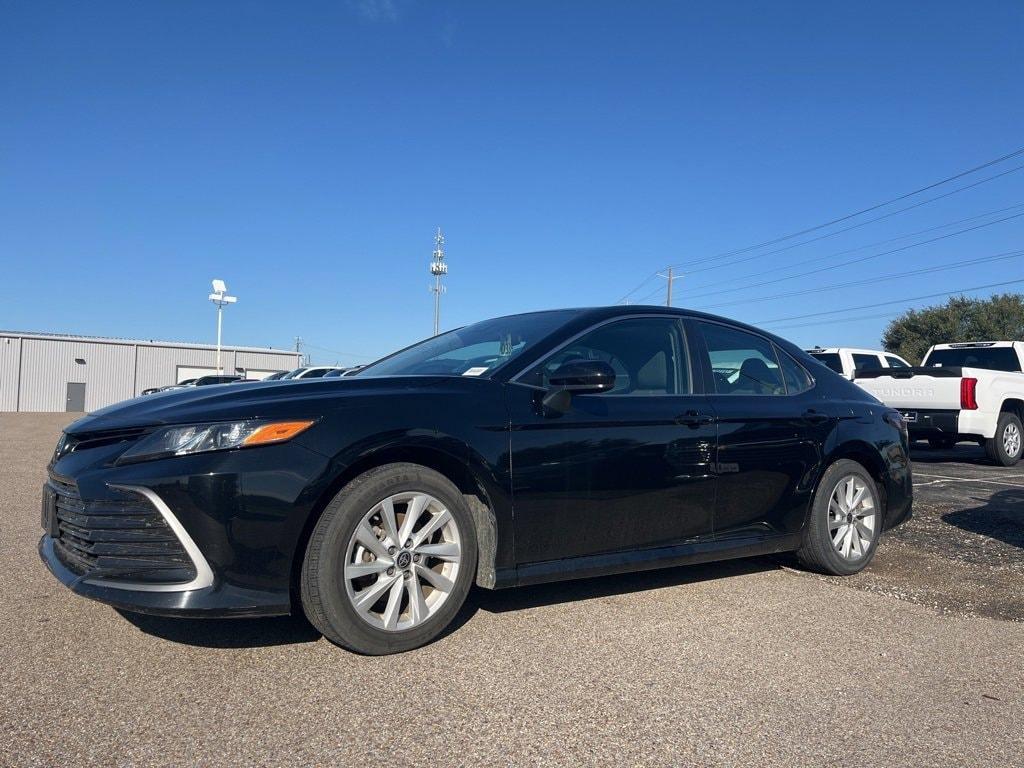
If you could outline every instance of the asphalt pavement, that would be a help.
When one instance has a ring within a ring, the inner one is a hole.
[[[514,765],[1003,766],[1024,764],[1024,626],[1020,601],[1024,470],[988,467],[969,447],[915,456],[919,516],[881,542],[876,565],[852,580],[835,580],[807,575],[771,559],[757,559],[497,592],[475,591],[454,630],[429,647],[397,656],[366,659],[328,644],[301,618],[207,621],[132,616],[75,596],[55,582],[37,558],[39,489],[65,414],[0,414],[0,650],[0,765],[370,765]],[[967,580],[971,605],[951,588]]]

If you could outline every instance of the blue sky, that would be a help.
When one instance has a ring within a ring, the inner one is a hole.
[[[676,284],[677,304],[696,307],[732,301],[711,311],[768,326],[802,344],[876,344],[892,306],[784,322],[782,318],[1024,278],[1023,258],[827,290],[821,288],[1024,248],[1024,217],[987,225],[1024,209],[979,216],[1024,203],[1024,170],[817,242],[767,255],[800,239],[717,261],[706,260],[870,206],[1024,147],[1023,6],[1016,3],[789,3],[417,2],[413,1],[54,3],[0,2],[0,328],[211,342],[215,311],[206,299],[211,277],[222,277],[241,301],[226,311],[225,342],[286,347],[300,334],[317,362],[357,363],[429,334],[433,318],[428,269],[434,229],[445,228],[451,272],[443,305],[443,327],[529,309],[614,303],[644,278],[671,263],[687,275]],[[759,287],[753,284],[918,242],[979,224],[980,229],[853,265]],[[1024,164],[1018,157],[902,203],[910,204]],[[863,246],[970,218],[969,222],[872,248]],[[655,277],[631,298],[664,299]],[[812,293],[758,302],[762,296],[813,289]]]

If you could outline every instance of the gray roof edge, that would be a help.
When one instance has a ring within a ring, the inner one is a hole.
[[[216,351],[216,345],[196,343],[181,341],[169,341],[150,339],[133,339],[116,337],[93,336],[39,332],[9,331],[0,329],[0,337],[6,337],[75,342],[115,344],[129,346],[144,346],[211,350]],[[221,351],[230,351],[298,355],[297,351],[268,347],[256,347],[229,345],[221,345]]]

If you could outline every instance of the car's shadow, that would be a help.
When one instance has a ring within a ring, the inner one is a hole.
[[[1020,489],[1010,488],[993,493],[981,506],[970,509],[952,511],[943,515],[941,520],[963,530],[1001,541],[1011,546],[1024,549],[1024,486]]]
[[[778,569],[779,563],[769,558],[761,557],[688,566],[500,590],[473,589],[459,613],[441,636],[446,636],[458,630],[480,610],[494,614],[657,589],[750,574]],[[196,619],[156,616],[117,610],[120,615],[144,633],[169,641],[193,646],[215,648],[254,648],[316,642],[322,635],[301,615],[246,619]]]
[[[201,619],[156,616],[114,609],[124,618],[144,633],[169,641],[194,646],[214,648],[252,648],[315,642],[322,636],[302,615],[260,618]]]
[[[973,443],[960,443],[950,449],[933,449],[922,443],[911,444],[910,457],[913,463],[922,464],[962,463],[989,466],[997,466],[986,455],[984,448]]]

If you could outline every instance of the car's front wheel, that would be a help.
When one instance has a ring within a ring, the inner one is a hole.
[[[380,655],[409,650],[433,641],[454,620],[474,580],[478,549],[470,513],[459,489],[440,473],[419,465],[396,462],[367,471],[342,488],[325,509],[310,538],[302,568],[301,589],[303,607],[311,623],[331,641],[361,654]]]
[[[869,563],[876,549],[882,522],[882,511],[879,501],[880,496],[874,480],[863,466],[855,461],[844,459],[833,463],[825,472],[818,487],[804,534],[804,541],[797,554],[801,562],[810,569],[834,575],[851,575],[860,571]]]

